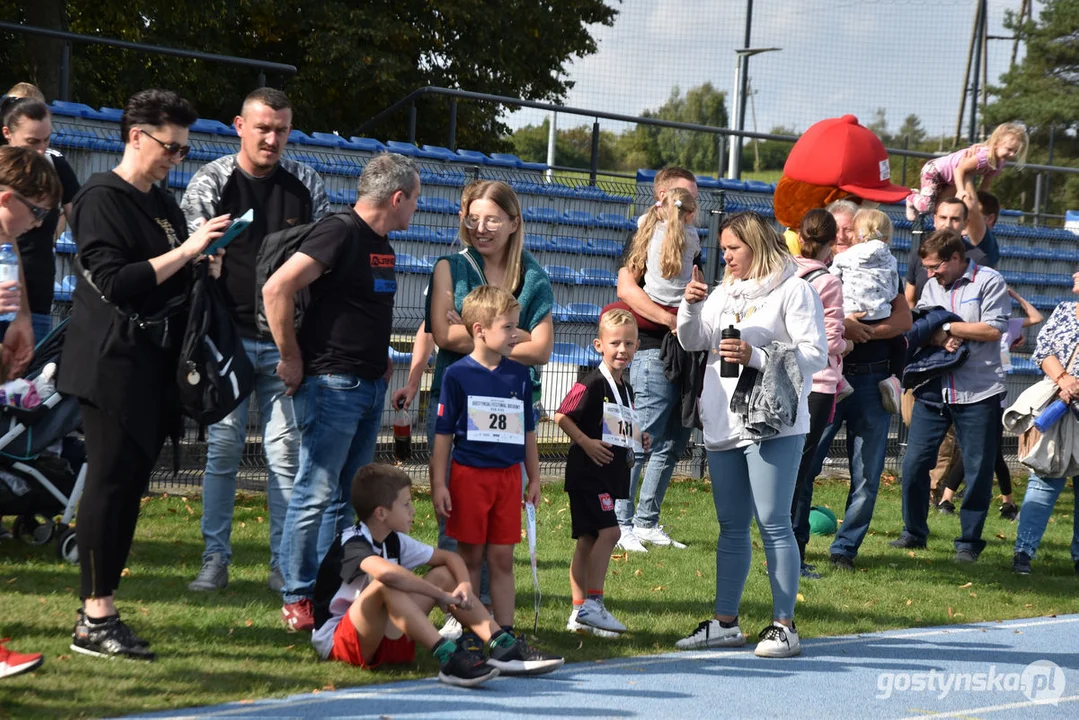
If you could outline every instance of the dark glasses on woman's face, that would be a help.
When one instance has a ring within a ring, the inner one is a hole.
[[[39,222],[44,221],[47,216],[51,213],[52,209],[48,208],[44,208],[33,203],[17,192],[12,191],[14,196],[28,208],[35,220]]]
[[[140,128],[140,132],[156,142],[170,155],[174,156],[178,155],[182,159],[187,156],[191,149],[190,145],[181,145],[175,142],[164,142],[157,138],[147,131]]]

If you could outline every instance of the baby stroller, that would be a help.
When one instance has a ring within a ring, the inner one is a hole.
[[[0,516],[16,516],[11,533],[30,544],[43,545],[55,539],[59,557],[75,564],[78,558],[74,529],[69,526],[82,491],[85,477],[85,453],[80,441],[66,437],[81,426],[81,416],[77,399],[54,392],[32,410],[0,405]],[[36,347],[34,358],[24,377],[33,381],[49,363],[59,365],[66,321],[52,330]]]

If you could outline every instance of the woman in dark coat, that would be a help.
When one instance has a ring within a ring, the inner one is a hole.
[[[73,201],[72,228],[80,271],[73,298],[73,314],[67,329],[58,384],[59,391],[81,398],[89,468],[76,524],[83,604],[73,634],[72,651],[94,656],[153,659],[153,652],[120,619],[113,599],[131,547],[142,497],[166,435],[180,426],[175,374],[191,279],[191,265],[230,222],[226,215],[212,219],[188,237],[184,216],[170,194],[157,185],[187,154],[188,127],[198,118],[192,106],[173,92],[145,89],[128,100],[120,124],[125,147],[121,163],[111,171],[92,175]]]

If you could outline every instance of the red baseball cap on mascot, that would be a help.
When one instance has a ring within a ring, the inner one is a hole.
[[[790,179],[821,186],[837,187],[864,199],[885,203],[900,202],[910,194],[910,189],[890,182],[890,167],[887,153],[880,139],[870,130],[860,125],[854,115],[846,115],[840,118],[822,120],[807,129],[792,149],[784,167],[784,175]]]

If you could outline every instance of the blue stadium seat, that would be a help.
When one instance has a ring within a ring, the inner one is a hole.
[[[236,136],[234,128],[217,120],[200,118],[188,129],[192,132],[204,133],[208,134],[230,136]]]
[[[540,206],[530,206],[524,210],[523,217],[526,222],[546,222],[552,224],[558,224],[562,218],[561,214],[553,208]]]
[[[909,237],[897,237],[899,236],[893,238],[891,245],[895,249],[908,252],[911,246],[911,241]]]
[[[568,322],[566,315],[567,311],[565,307],[555,302],[552,306],[551,312],[552,318],[555,322]]]
[[[77,249],[70,230],[65,230],[56,241],[55,246],[55,252],[58,254],[75,254],[76,250]]]
[[[426,185],[457,187],[461,187],[465,185],[467,181],[467,177],[464,173],[457,170],[445,167],[430,169],[420,169],[420,173],[421,184]]]
[[[635,221],[622,215],[615,213],[602,213],[596,216],[596,226],[601,227],[615,229],[634,230],[637,226]]]
[[[50,109],[53,115],[59,115],[73,117],[86,118],[98,113],[89,106],[82,103],[77,103],[58,100],[54,100],[51,105]]]
[[[426,144],[421,147],[423,151],[434,154],[441,160],[449,162],[457,160],[458,156],[452,151],[447,148],[440,146],[428,145]]]
[[[54,299],[60,302],[70,302],[72,298],[72,294],[75,288],[76,278],[74,275],[67,275],[59,282],[54,284]]]
[[[585,254],[607,257],[621,257],[624,248],[623,244],[613,240],[603,239],[591,239],[587,241],[585,248]]]
[[[418,201],[417,209],[423,211],[428,212],[450,214],[457,214],[459,211],[459,205],[455,202],[442,197],[421,196]]]
[[[331,190],[327,192],[328,197],[331,203],[350,205],[355,204],[357,197],[357,193],[356,189],[351,188],[337,191]]]
[[[437,228],[435,235],[432,239],[433,242],[448,245],[452,245],[458,242],[459,238],[459,228],[455,227],[449,228]]]
[[[550,362],[583,366],[597,366],[600,360],[600,356],[590,349],[583,348],[573,343],[565,342],[556,342],[553,346]]]
[[[185,189],[190,181],[193,173],[181,171],[177,169],[174,169],[169,171],[168,180],[168,186],[171,188]]]
[[[617,276],[613,271],[606,269],[590,268],[581,270],[580,275],[579,284],[584,285],[612,287],[617,287]]]
[[[564,311],[565,322],[595,323],[599,320],[601,309],[599,306],[589,303],[571,303],[565,306]]]
[[[395,266],[395,270],[399,272],[422,274],[430,274],[434,266],[422,258],[418,258],[406,253],[396,253]]]
[[[500,167],[517,168],[522,168],[524,163],[520,158],[513,154],[505,153],[491,153],[489,156],[489,164]]]
[[[411,364],[412,354],[398,351],[391,347],[390,346],[388,353],[388,357],[395,365],[408,366]]]
[[[1048,284],[1057,286],[1072,287],[1074,283],[1070,275],[1062,274],[1050,274],[1048,277]]]
[[[569,267],[560,265],[546,265],[544,268],[552,282],[557,283],[571,285],[578,285],[580,277],[578,272]]]
[[[747,192],[771,193],[774,189],[774,186],[770,183],[754,180],[749,180],[745,182]]]
[[[656,170],[646,169],[638,169],[636,173],[636,182],[639,184],[652,184],[655,180]]]
[[[98,111],[100,119],[110,122],[119,123],[122,117],[123,109],[104,107],[100,107]]]
[[[738,191],[745,192],[747,189],[746,183],[742,181],[724,178],[717,180],[721,189],[731,191]]]
[[[311,133],[311,138],[322,143],[327,147],[348,148],[350,144],[348,141],[336,134],[316,131]]]
[[[484,165],[493,164],[488,156],[481,152],[473,150],[463,149],[456,150],[456,161],[463,162],[474,163]]]
[[[526,234],[525,239],[525,248],[531,252],[547,251],[551,249],[550,241],[547,237],[536,234]]]
[[[387,149],[385,145],[376,139],[362,137],[352,136],[349,141],[352,147],[358,151],[374,153],[385,151]]]
[[[431,227],[415,225],[403,231],[391,231],[388,237],[392,240],[423,242],[435,242],[436,231]]]
[[[584,254],[586,247],[586,243],[578,238],[566,236],[555,236],[550,239],[549,245],[549,249],[560,252],[576,254]]]
[[[590,227],[594,226],[596,222],[594,217],[590,212],[581,210],[568,210],[563,213],[562,220],[562,224],[575,226]]]
[[[717,179],[706,175],[697,175],[697,184],[699,189],[716,189],[720,188],[720,184]]]

